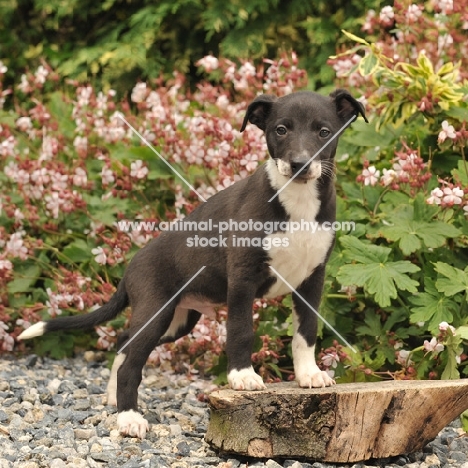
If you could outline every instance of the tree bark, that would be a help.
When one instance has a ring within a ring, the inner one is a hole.
[[[281,457],[302,457],[319,461],[346,463],[410,453],[419,450],[436,437],[439,431],[468,408],[468,379],[453,381],[389,381],[385,382],[345,384],[319,389],[301,389],[294,383],[270,384],[265,391],[245,391],[219,390],[210,395],[211,418],[205,439],[218,451],[262,458]]]

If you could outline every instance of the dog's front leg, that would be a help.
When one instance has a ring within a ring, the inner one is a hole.
[[[311,276],[305,280],[298,289],[297,293],[293,292],[293,328],[294,332],[292,344],[294,367],[296,379],[300,387],[310,388],[315,387],[325,387],[335,384],[334,380],[324,371],[320,370],[316,363],[315,356],[315,347],[317,331],[317,317],[313,310],[318,311],[323,288],[325,272],[325,265],[320,265],[315,270]]]
[[[251,357],[254,339],[252,310],[255,294],[247,284],[242,284],[234,287],[230,287],[228,294],[227,342],[226,343],[226,351],[228,359],[228,382],[231,388],[235,390],[261,390],[266,388],[261,377],[255,372],[252,366]]]

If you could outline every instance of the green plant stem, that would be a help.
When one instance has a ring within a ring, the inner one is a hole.
[[[460,305],[460,317],[463,317],[464,315],[464,310],[466,309],[467,303],[467,293],[466,291],[463,295],[462,301]]]
[[[468,178],[468,166],[463,146],[461,146],[460,149],[463,161],[464,161],[464,164],[465,172]]]
[[[372,212],[372,215],[374,219],[377,215],[377,210],[384,196],[390,190],[387,186],[382,193],[380,195],[376,203]]]
[[[326,297],[330,299],[348,299],[349,301],[349,296],[345,294],[327,294]],[[354,295],[351,297],[356,298],[363,298],[365,297],[364,294],[360,294],[358,295]]]
[[[64,259],[66,259],[73,267],[78,269],[83,276],[90,276],[85,272],[82,267],[74,262],[68,257],[61,252],[58,248],[52,246],[45,243],[43,243],[41,247],[37,248],[42,250],[49,251],[50,251],[58,255],[62,255]],[[90,268],[92,268],[93,273],[97,275],[97,273],[91,265],[90,264]]]
[[[397,300],[401,306],[405,309],[409,317],[410,313],[410,310],[407,305],[406,305],[398,293],[397,298]]]

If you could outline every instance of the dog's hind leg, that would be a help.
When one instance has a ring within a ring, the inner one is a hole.
[[[201,316],[201,314],[196,310],[177,307],[170,325],[160,340],[158,344],[161,344],[173,342],[191,332],[197,323]]]
[[[118,414],[117,421],[119,432],[124,435],[144,438],[149,426],[147,421],[138,411],[138,388],[142,379],[142,370],[151,352],[157,345],[173,319],[175,304],[168,305],[157,317],[151,320],[155,312],[154,302],[142,301],[134,308],[127,341],[121,346],[121,351],[118,355],[125,354],[125,358],[119,358],[123,361],[118,363],[117,378],[117,400]],[[147,321],[142,320],[147,317]]]

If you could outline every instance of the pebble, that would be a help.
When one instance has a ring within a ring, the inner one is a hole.
[[[370,460],[362,463],[339,465],[292,459],[251,459],[231,455],[219,456],[203,441],[210,414],[207,405],[199,401],[196,396],[214,385],[208,381],[189,381],[186,377],[150,369],[146,370],[139,392],[139,401],[151,426],[145,440],[122,437],[116,429],[116,408],[105,406],[104,395],[110,373],[104,353],[89,351],[80,356],[57,361],[32,355],[22,358],[4,358],[0,363],[0,468],[115,468],[338,468],[372,468],[380,466],[414,468],[468,468],[468,442],[458,420],[442,430],[436,439],[427,445],[422,451],[383,460]]]

